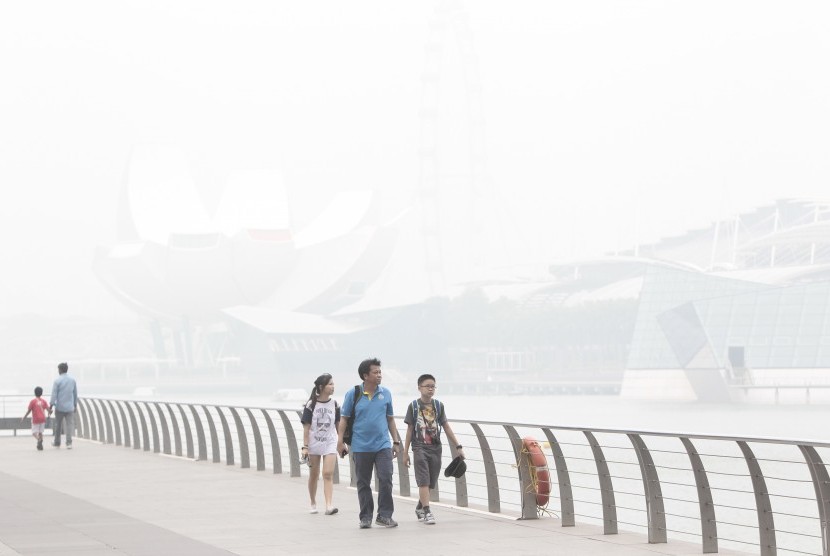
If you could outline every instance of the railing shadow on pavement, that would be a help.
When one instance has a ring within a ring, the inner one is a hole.
[[[441,477],[432,500],[520,519],[556,519],[563,528],[577,523],[600,524],[605,535],[617,534],[621,529],[646,534],[649,543],[666,543],[671,538],[700,543],[701,553],[717,553],[720,547],[753,552],[765,556],[787,553],[830,556],[826,532],[830,499],[830,480],[825,463],[830,443],[764,438],[752,438],[479,421],[453,420],[454,431],[465,446],[467,473],[459,479]],[[300,477],[308,472],[300,462],[298,440],[303,439],[299,410],[90,398],[83,398],[75,420],[78,437],[124,447]],[[535,437],[550,461],[550,499],[545,508],[537,506],[538,469],[530,463],[523,438]],[[412,473],[398,456],[395,488],[402,497],[418,497]],[[343,466],[341,460],[335,470],[335,482],[356,483],[352,464]],[[444,459],[455,456],[455,446]]]

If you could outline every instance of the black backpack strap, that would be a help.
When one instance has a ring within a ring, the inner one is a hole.
[[[356,418],[356,407],[358,402],[362,395],[362,389],[360,385],[356,385],[354,388],[353,407],[353,412],[352,419]]]
[[[414,438],[422,439],[423,435],[422,434],[419,420],[420,410],[419,400],[417,398],[412,401],[410,405],[412,409],[414,433]]]

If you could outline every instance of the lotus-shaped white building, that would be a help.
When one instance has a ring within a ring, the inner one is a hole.
[[[388,264],[397,240],[397,228],[390,223],[379,224],[378,198],[373,191],[350,191],[336,195],[313,220],[299,227],[292,222],[288,196],[279,171],[243,172],[230,177],[214,215],[207,214],[181,150],[169,145],[143,145],[133,149],[119,205],[118,243],[96,251],[93,270],[112,293],[139,314],[150,318],[157,330],[171,329],[180,365],[200,366],[213,364],[198,344],[199,330],[235,322],[268,334],[346,334],[364,327],[329,317],[360,301]],[[156,351],[159,358],[169,358],[160,334],[156,336]]]

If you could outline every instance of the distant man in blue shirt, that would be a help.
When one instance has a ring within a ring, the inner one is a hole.
[[[374,505],[371,483],[372,471],[376,466],[379,490],[378,495],[378,510],[376,524],[385,527],[397,527],[397,523],[392,517],[394,506],[392,494],[393,461],[400,451],[401,443],[393,416],[392,397],[390,391],[380,385],[382,377],[381,362],[377,359],[367,359],[360,363],[358,371],[362,381],[362,393],[355,404],[354,388],[347,391],[341,410],[341,417],[338,430],[338,452],[343,456],[349,451],[343,440],[348,421],[353,420],[351,451],[355,465],[360,512],[359,516],[361,529],[371,528]]]
[[[59,376],[53,383],[51,392],[50,407],[55,409],[54,436],[53,446],[59,448],[61,443],[61,431],[65,432],[67,450],[72,448],[72,434],[74,430],[74,418],[78,400],[77,387],[75,379],[68,375],[68,365],[65,361],[58,365]]]

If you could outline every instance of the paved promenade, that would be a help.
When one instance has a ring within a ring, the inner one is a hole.
[[[649,545],[644,536],[627,533],[605,537],[598,527],[584,525],[562,529],[557,519],[522,521],[441,505],[433,507],[438,523],[432,527],[416,522],[412,500],[396,498],[397,529],[358,529],[356,492],[344,485],[335,485],[334,500],[340,511],[333,516],[307,514],[306,479],[150,453],[77,439],[73,450],[47,448],[42,452],[35,451],[33,439],[23,436],[0,438],[0,556],[17,555],[178,555],[237,555],[330,554],[344,555],[391,554],[538,554],[620,556],[640,556],[701,554],[700,546],[677,542]],[[321,492],[317,504],[323,506]]]

